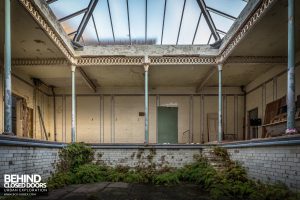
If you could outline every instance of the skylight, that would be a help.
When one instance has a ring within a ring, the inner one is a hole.
[[[247,0],[47,0],[47,2],[65,31],[73,42],[79,43],[82,45],[104,45],[113,44],[120,45],[143,44],[166,45],[188,45],[211,44],[223,38],[226,34],[247,3]]]

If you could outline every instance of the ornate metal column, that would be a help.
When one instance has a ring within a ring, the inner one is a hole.
[[[12,130],[12,105],[11,84],[11,9],[10,0],[5,0],[5,45],[4,52],[5,56],[4,63],[4,72],[5,86],[4,91],[5,89],[4,96],[4,125],[4,133],[2,134],[13,135]]]
[[[222,72],[223,64],[218,64],[218,75],[219,79],[218,96],[218,142],[221,143],[222,141],[222,131],[223,133],[222,126],[223,117],[222,114]]]
[[[288,67],[287,76],[288,74],[287,81],[287,126],[286,133],[289,134],[293,134],[298,132],[295,128],[295,114],[296,110],[295,103],[295,37],[294,16],[294,0],[288,0]]]
[[[145,79],[145,141],[144,141],[147,145],[149,142],[149,104],[148,99],[149,101],[148,86],[148,76],[149,64],[150,64],[148,56],[145,56],[144,59],[144,63]]]
[[[72,108],[71,125],[71,141],[72,143],[76,142],[76,67],[75,65],[71,65],[72,82]]]

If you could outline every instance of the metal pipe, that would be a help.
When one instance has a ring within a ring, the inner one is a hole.
[[[4,105],[4,134],[13,135],[12,130],[12,105],[11,84],[11,13],[10,0],[5,0],[5,47],[4,51],[5,55],[4,64],[4,74],[5,82]]]
[[[219,64],[218,66],[219,82],[218,99],[218,142],[221,143],[222,141],[222,119],[223,121],[222,116],[222,70],[223,64]]]
[[[286,134],[293,134],[297,133],[297,131],[295,127],[295,110],[296,112],[295,103],[295,37],[294,16],[294,0],[288,0],[288,67],[287,76],[288,74],[287,83],[287,125]]]
[[[148,144],[149,140],[149,104],[148,99],[149,101],[148,86],[148,75],[149,65],[149,61],[148,56],[145,56],[144,61],[145,78],[145,143]]]
[[[71,141],[72,143],[76,142],[76,87],[75,83],[76,79],[75,74],[76,70],[76,66],[74,65],[71,66],[72,82],[72,111],[71,128]]]

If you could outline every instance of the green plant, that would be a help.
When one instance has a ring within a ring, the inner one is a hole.
[[[60,162],[59,162],[57,167],[59,172],[64,171],[73,171],[78,167],[81,165],[87,164],[92,162],[94,158],[94,153],[93,149],[89,146],[83,143],[74,143],[69,145],[65,148],[61,149],[59,153]]]
[[[221,147],[214,147],[213,149],[213,153],[217,156],[221,158],[222,158],[222,160],[226,162],[230,161],[230,157],[226,149]]]
[[[78,183],[90,183],[102,181],[105,181],[107,177],[108,169],[105,167],[93,164],[84,164],[86,165],[79,166],[75,171],[75,175],[76,179],[75,182]]]
[[[154,183],[159,185],[163,184],[164,185],[172,185],[180,183],[178,175],[176,172],[167,172],[156,176],[154,179]]]

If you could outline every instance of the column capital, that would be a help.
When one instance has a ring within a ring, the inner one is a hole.
[[[218,66],[218,70],[221,71],[222,71],[223,67],[223,63],[219,63]]]
[[[75,72],[76,69],[76,65],[71,65],[71,71],[74,72]]]
[[[144,70],[147,71],[149,70],[150,63],[150,59],[149,59],[148,55],[145,55],[144,57],[144,61],[143,66],[144,64]]]

